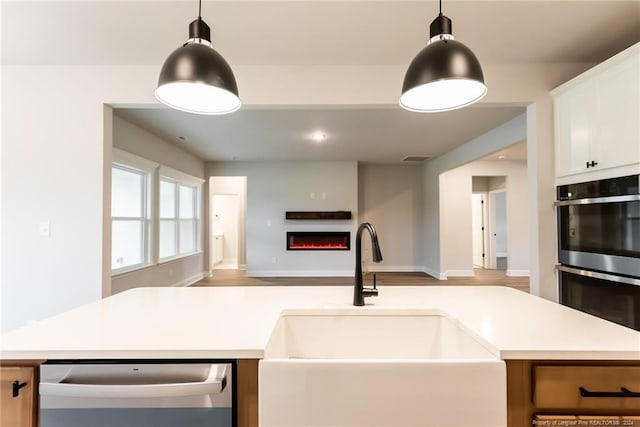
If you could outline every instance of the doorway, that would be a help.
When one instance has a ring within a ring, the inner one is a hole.
[[[213,274],[215,270],[226,269],[246,269],[246,246],[245,229],[246,207],[246,177],[210,177],[210,268]]]
[[[473,250],[473,262],[474,268],[479,268],[507,270],[508,261],[506,207],[506,176],[472,176],[472,228]]]

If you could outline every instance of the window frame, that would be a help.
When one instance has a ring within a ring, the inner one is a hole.
[[[154,177],[158,164],[124,151],[114,148],[112,153],[111,172],[111,192],[113,192],[113,168],[140,175],[143,179],[141,195],[141,217],[115,217],[111,214],[111,254],[113,254],[113,223],[119,221],[141,221],[143,225],[141,229],[141,254],[142,262],[115,269],[111,264],[111,276],[113,277],[152,266],[154,262],[154,200],[153,196],[154,190]],[[113,203],[113,197],[111,194],[111,203]]]
[[[157,217],[158,221],[158,249],[157,254],[158,264],[161,264],[194,255],[202,252],[202,207],[203,203],[202,184],[206,181],[165,166],[161,165],[158,171],[158,176],[157,180],[159,189],[162,181],[174,184],[174,214],[173,218],[162,218],[159,211],[160,201],[160,193],[158,190],[158,213]],[[173,221],[175,225],[175,253],[169,256],[164,257],[160,257],[160,224],[164,221]],[[186,252],[180,252],[180,225],[182,221],[194,221],[194,250]],[[180,218],[180,186],[192,188],[194,190],[193,205],[193,213],[195,215],[191,218]]]

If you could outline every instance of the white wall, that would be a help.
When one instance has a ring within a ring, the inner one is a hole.
[[[75,66],[2,65],[1,98],[2,146],[2,204],[2,303],[1,328],[5,331],[100,298],[109,292],[103,292],[103,283],[109,283],[108,256],[104,256],[102,246],[103,218],[109,215],[109,203],[103,199],[106,182],[104,172],[110,165],[112,105],[158,104],[153,97],[160,65]],[[589,68],[592,64],[529,64],[525,66],[486,63],[482,65],[489,91],[480,104],[535,104],[527,110],[530,171],[533,239],[532,244],[532,289],[551,299],[556,291],[554,268],[555,235],[547,228],[553,225],[554,178],[547,170],[553,170],[552,108],[548,91]],[[384,66],[233,66],[245,106],[293,105],[397,105],[399,86],[406,70],[406,64]],[[426,216],[425,263],[439,271],[439,244],[437,206],[425,203]],[[425,170],[425,199],[437,198],[438,188],[430,184],[433,169]],[[37,234],[40,220],[51,220],[52,237],[42,238]]]
[[[111,140],[105,146],[104,137],[112,132],[109,122],[105,127],[105,103],[115,98],[124,102],[145,99],[151,102],[154,83],[150,75],[135,68],[89,67],[4,67],[2,85],[2,135],[3,155],[1,168],[3,176],[2,199],[3,246],[2,295],[2,330],[6,331],[32,320],[40,319],[103,297],[103,259],[102,240],[103,208],[109,208],[103,201],[105,165],[110,165]],[[51,221],[51,237],[41,237],[38,233],[38,223],[43,220]],[[141,96],[147,90],[149,97]]]
[[[471,205],[472,181],[473,176],[483,176],[506,175],[507,212],[507,248],[509,268],[507,275],[529,275],[529,210],[527,172],[526,163],[513,161],[476,161],[441,174],[440,179],[441,250],[443,270],[447,276],[473,275],[473,247],[471,226],[472,222],[472,209]]]
[[[128,152],[199,178],[204,179],[204,161],[190,153],[168,142],[124,119],[115,115],[113,119],[113,146]],[[110,293],[114,294],[132,288],[144,286],[184,286],[199,280],[207,274],[206,258],[209,250],[207,234],[203,231],[207,229],[207,219],[206,210],[202,208],[201,229],[200,235],[202,252],[181,259],[154,265],[144,269],[112,277]],[[202,187],[203,201],[208,191],[206,182]],[[105,176],[110,173],[110,169],[105,171]],[[104,250],[109,251],[106,245]]]
[[[357,163],[353,162],[213,162],[207,164],[207,176],[247,176],[246,245],[247,259],[246,266],[248,275],[265,276],[353,275],[353,244],[356,223],[355,219],[334,221],[300,221],[285,220],[285,211],[330,211],[343,210],[352,211],[353,219],[358,217]],[[286,251],[286,231],[351,231],[352,251]]]
[[[422,271],[423,267],[423,200],[422,165],[400,165],[360,164],[358,168],[358,195],[359,223],[367,221],[373,224],[376,229],[383,256],[383,263],[376,264],[370,263],[370,253],[363,257],[363,261],[368,263],[368,271]],[[369,240],[365,235],[365,249],[369,249]]]

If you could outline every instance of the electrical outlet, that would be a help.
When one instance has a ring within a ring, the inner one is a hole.
[[[270,219],[268,219],[266,223],[267,227],[271,227],[272,225],[272,223]]]
[[[275,264],[276,262],[276,257],[274,256],[270,258],[272,259],[271,260],[272,264]]]
[[[315,195],[316,196],[314,192],[311,192],[310,195],[310,199],[315,199]]]

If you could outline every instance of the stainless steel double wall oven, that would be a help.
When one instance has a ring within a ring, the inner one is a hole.
[[[557,186],[558,253],[561,303],[640,331],[640,174],[616,178]]]

